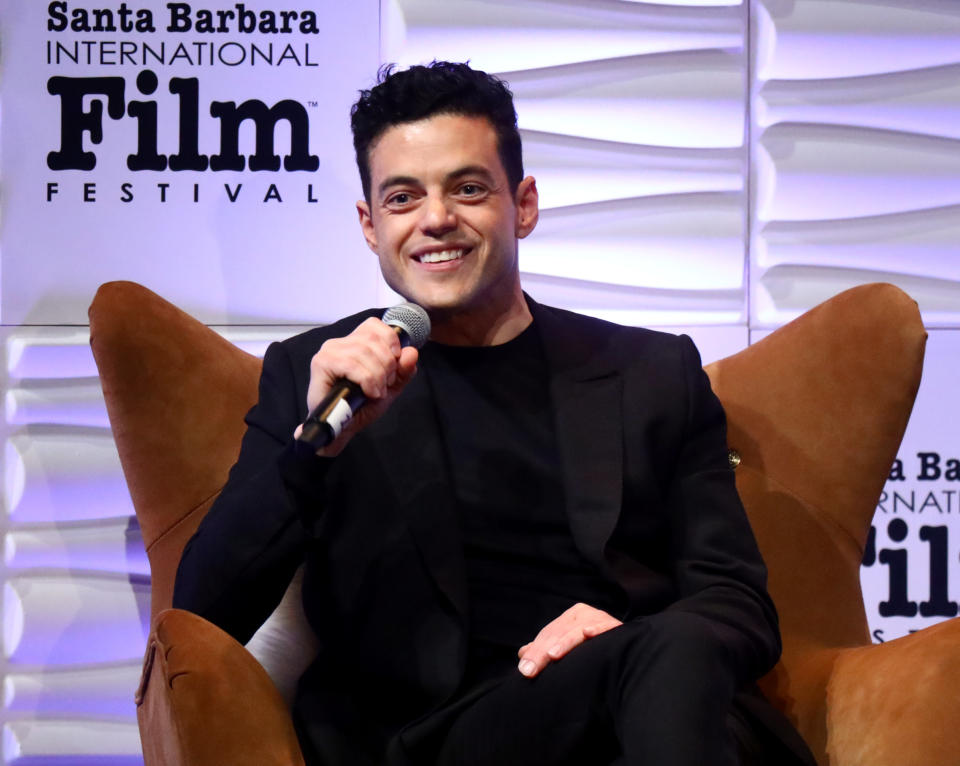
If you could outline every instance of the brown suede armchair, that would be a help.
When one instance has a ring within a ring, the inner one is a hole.
[[[835,297],[742,352],[706,367],[728,414],[730,446],[740,458],[736,480],[770,572],[770,589],[780,614],[784,645],[783,659],[761,683],[765,692],[793,721],[823,766],[947,766],[960,763],[960,623],[955,619],[881,646],[870,643],[859,579],[860,563],[876,502],[899,446],[919,383],[926,336],[915,303],[892,285],[865,285]],[[285,702],[261,666],[242,646],[200,617],[170,608],[174,575],[181,551],[221,488],[238,450],[245,412],[255,400],[260,362],[141,286],[126,281],[102,285],[90,309],[91,340],[120,457],[151,563],[153,628],[136,699],[146,766],[258,766],[303,764]]]

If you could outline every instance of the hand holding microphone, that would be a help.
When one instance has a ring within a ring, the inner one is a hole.
[[[294,437],[324,455],[336,455],[346,444],[352,435],[379,417],[415,374],[419,348],[426,342],[430,331],[430,321],[425,311],[415,304],[406,303],[387,309],[382,319],[368,318],[346,337],[327,340],[311,361],[311,371],[307,397],[308,417],[295,431]]]

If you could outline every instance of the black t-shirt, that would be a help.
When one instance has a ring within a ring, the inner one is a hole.
[[[516,670],[518,648],[533,639],[539,630],[569,607],[581,601],[617,615],[625,610],[622,589],[602,577],[577,549],[568,522],[543,349],[534,324],[506,344],[486,347],[462,347],[428,343],[420,364],[425,368],[434,394],[456,500],[465,555],[470,611],[470,652],[468,662],[468,684]]]

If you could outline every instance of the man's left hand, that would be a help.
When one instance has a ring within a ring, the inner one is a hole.
[[[605,612],[584,603],[578,603],[568,609],[542,629],[533,641],[520,648],[517,655],[520,657],[519,670],[525,676],[532,679],[552,661],[557,661],[586,640],[622,624],[622,622]]]

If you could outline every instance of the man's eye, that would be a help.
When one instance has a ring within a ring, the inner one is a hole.
[[[388,198],[387,203],[390,204],[403,205],[407,204],[412,200],[411,196],[407,193],[397,193]]]

